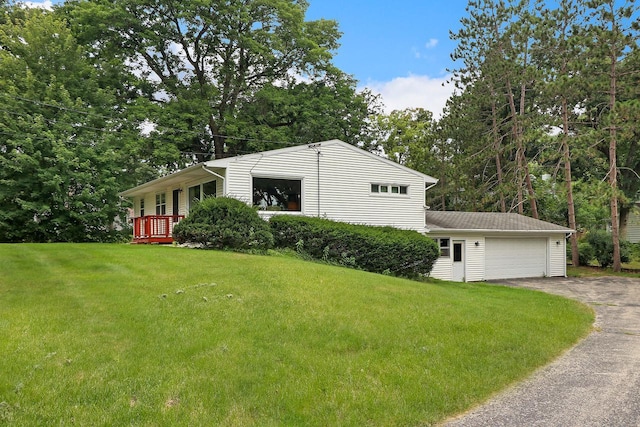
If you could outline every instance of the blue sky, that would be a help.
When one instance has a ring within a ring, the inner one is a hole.
[[[335,58],[336,65],[359,80],[361,87],[367,87],[382,96],[388,110],[411,107],[424,107],[438,115],[451,92],[451,87],[441,87],[447,76],[446,70],[454,67],[450,55],[456,45],[449,39],[449,30],[456,31],[460,26],[460,20],[466,13],[467,0],[394,0],[310,0],[307,19],[327,18],[337,20],[342,33],[341,46]]]
[[[449,39],[449,31],[459,29],[460,20],[465,14],[466,0],[309,0],[310,4],[306,19],[313,20],[322,18],[336,20],[342,33],[341,45],[335,57],[335,64],[343,71],[354,76],[359,82],[359,88],[367,88],[381,96],[387,111],[412,107],[426,108],[438,116],[452,90],[450,86],[442,87],[447,78],[447,69],[453,67],[450,55],[456,45]],[[51,5],[51,0],[42,1],[32,0],[30,4]],[[63,0],[53,0],[54,4]]]

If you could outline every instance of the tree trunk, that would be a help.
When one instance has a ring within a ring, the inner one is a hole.
[[[576,231],[571,235],[570,240],[572,252],[572,266],[580,266],[576,223],[575,208],[572,187],[572,175],[570,159],[570,150],[568,141],[569,130],[568,107],[566,98],[563,98],[562,103],[563,135],[562,140],[564,161],[565,179],[567,190],[568,220],[570,228]]]
[[[617,176],[618,172],[617,165],[617,134],[616,99],[616,66],[617,59],[613,50],[612,50],[610,70],[610,91],[609,108],[612,119],[609,130],[610,139],[609,146],[609,161],[610,165],[609,174],[609,181],[611,188],[611,199],[610,199],[611,213],[613,249],[613,268],[614,272],[621,272],[621,266],[620,242],[619,233],[618,199]]]
[[[497,114],[495,102],[494,100],[492,103],[492,131],[494,144],[496,168],[497,173],[498,189],[501,212],[506,214],[506,203],[503,188],[503,180],[501,158],[501,147],[500,136],[498,131],[497,118]],[[493,90],[492,93],[493,96]]]

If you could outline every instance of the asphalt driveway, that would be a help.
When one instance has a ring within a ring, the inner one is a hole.
[[[526,279],[500,282],[507,285],[536,289],[578,300],[588,304],[596,311],[595,331],[553,363],[536,372],[530,379],[498,395],[485,404],[444,424],[448,426],[640,426],[640,279],[606,277],[580,279],[570,278]]]

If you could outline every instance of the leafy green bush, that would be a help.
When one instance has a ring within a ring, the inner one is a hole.
[[[579,261],[580,265],[588,265],[595,257],[595,252],[592,246],[588,242],[582,241],[578,243]]]
[[[256,211],[245,203],[235,199],[222,197],[216,198],[206,198],[190,209],[189,216],[176,225],[173,230],[173,239],[179,243],[199,243],[209,248],[222,249],[267,249],[273,246],[273,238],[268,223],[261,219]]]
[[[376,227],[343,223],[323,219],[297,216],[278,215],[271,218],[270,222],[276,247],[290,248],[306,254],[313,258],[377,273],[408,277],[415,277],[428,274],[439,254],[439,250],[434,240],[415,231],[401,230],[390,227]]]
[[[586,238],[587,243],[592,247],[594,253],[594,257],[603,268],[611,266],[613,262],[613,242],[611,233],[605,231],[599,230],[589,232]],[[622,241],[620,245],[621,262],[629,262],[630,258],[630,243]]]

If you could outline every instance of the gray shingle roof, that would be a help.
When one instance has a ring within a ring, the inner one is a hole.
[[[559,225],[513,213],[462,212],[448,211],[426,211],[426,228],[432,231],[443,230],[483,230],[506,231],[547,231],[572,232],[573,230]]]

